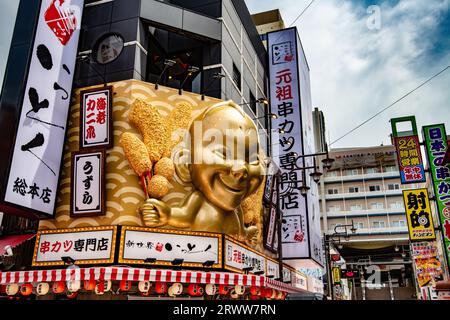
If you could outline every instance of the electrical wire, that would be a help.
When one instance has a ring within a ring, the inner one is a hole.
[[[449,69],[450,69],[450,64],[443,69],[429,78],[418,86],[407,93],[386,107],[382,109],[378,112],[349,131],[340,137],[329,144],[329,146],[330,146],[341,140],[361,127],[382,113],[395,105],[399,102],[407,97],[419,89],[424,86],[432,80],[440,75]]]
[[[315,1],[316,0],[312,0],[304,10],[297,16],[289,26],[289,27],[293,26],[294,23],[304,14]]]

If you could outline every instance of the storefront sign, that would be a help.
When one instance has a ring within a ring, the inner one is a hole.
[[[221,234],[156,229],[124,226],[122,228],[119,259],[120,263],[140,264],[163,265],[170,266],[172,261],[176,259],[183,259],[182,265],[188,267],[202,267],[204,263],[210,262],[209,267],[216,268],[220,268],[222,264],[221,256]],[[150,260],[155,259],[155,261]]]
[[[69,257],[75,260],[75,264],[98,264],[113,263],[114,259],[116,232],[116,227],[112,226],[106,227],[95,227],[51,230],[42,230],[37,233],[32,265],[35,266],[41,266],[64,265],[62,258]]]
[[[105,200],[104,191],[105,187],[104,183],[105,175],[104,167],[105,159],[105,151],[86,152],[82,152],[72,153],[72,157],[71,200],[71,216],[75,217],[105,214]]]
[[[283,275],[283,282],[287,283],[291,283],[292,279],[291,278],[291,270],[289,268],[285,267],[284,266],[282,271]]]
[[[225,237],[225,248],[224,253],[225,261],[224,268],[233,271],[240,272],[244,271],[248,268],[248,273],[260,273],[258,272],[266,273],[266,258],[260,254],[253,250],[241,244],[229,237]]]
[[[443,123],[438,125],[427,126],[423,127],[423,133],[429,164],[432,181],[434,188],[437,206],[442,228],[442,232],[444,236],[445,248],[449,262],[450,256],[450,165],[443,165],[443,161],[448,147],[445,127]]]
[[[109,148],[113,145],[112,122],[112,87],[110,86],[83,91],[80,94],[80,149],[92,147],[104,147]]]
[[[420,287],[428,286],[431,282],[435,282],[441,280],[443,276],[443,271],[441,263],[439,260],[439,255],[435,240],[430,242],[411,243],[411,250],[412,248],[411,254],[414,261],[414,267],[417,281]]]
[[[340,267],[333,267],[332,270],[333,283],[335,284],[339,284],[341,281],[341,271]]]
[[[424,167],[421,154],[420,146],[415,118],[413,115],[409,117],[404,117],[391,119],[391,124],[395,147],[396,147],[397,157],[402,184],[424,182],[426,181]],[[401,132],[397,130],[397,123],[410,123],[412,130],[410,131],[403,131]]]
[[[308,277],[308,291],[316,293],[323,294],[324,293],[323,286],[323,282],[320,280],[314,277]]]
[[[297,288],[302,289],[306,291],[308,290],[307,276],[302,274],[301,273],[296,271],[292,271],[291,274],[291,285]]]
[[[275,163],[281,170],[280,189],[280,209],[283,214],[282,227],[282,250],[284,259],[312,259],[323,265],[323,259],[320,226],[319,196],[317,188],[308,175],[305,183],[312,188],[306,197],[301,195],[300,190],[303,178],[301,170],[294,170],[305,165],[312,165],[311,159],[297,158],[302,155],[314,153],[314,145],[312,129],[312,111],[309,72],[309,68],[295,27],[267,33],[268,41],[270,100],[271,113],[276,114],[278,119],[272,119],[272,127],[275,132],[280,132],[280,135],[273,135],[272,143],[273,157]]]
[[[422,189],[408,190],[403,190],[403,195],[409,231],[409,236],[411,241],[415,241],[434,240],[435,238],[434,226],[432,218],[432,214],[429,201],[427,188]]]
[[[16,137],[11,165],[5,193],[5,202],[15,205],[41,215],[53,217],[54,211],[67,119],[78,44],[80,25],[84,0],[68,0],[64,1],[42,0],[27,81]]]
[[[274,243],[275,229],[277,225],[277,210],[276,206],[272,205],[270,207],[268,220],[266,226],[266,233],[265,237],[264,242],[266,248],[272,251],[277,251],[277,247],[274,247]]]
[[[263,198],[265,203],[270,205],[272,197],[273,190],[275,186],[274,183],[274,167],[273,163],[269,163],[267,170],[265,185],[264,194],[264,198]]]
[[[278,279],[279,277],[279,263],[270,259],[266,259],[266,268],[267,266],[266,277],[268,277]]]

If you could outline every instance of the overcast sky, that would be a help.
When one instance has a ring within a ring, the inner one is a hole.
[[[329,137],[332,142],[386,106],[393,102],[431,76],[450,64],[450,0],[391,0],[387,1],[337,0],[316,0],[296,23],[311,71],[311,81],[313,105],[323,110]],[[393,117],[415,115],[419,127],[429,124],[445,123],[450,135],[450,68],[440,76],[361,128],[331,147],[370,146],[390,143],[389,135],[390,131],[389,119]],[[287,28],[311,0],[245,0],[251,13],[279,8]],[[368,28],[366,21],[372,17],[367,11],[369,6],[374,4],[380,7],[380,28]]]
[[[10,44],[14,27],[17,11],[19,0],[0,0],[0,89],[3,82],[4,74],[8,56]]]

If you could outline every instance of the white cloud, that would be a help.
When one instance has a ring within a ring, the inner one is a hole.
[[[317,0],[295,24],[298,28],[311,70],[311,83],[313,105],[323,110],[326,118],[326,123],[332,142],[336,139],[384,107],[388,105],[444,67],[450,64],[450,48],[447,48],[447,55],[440,59],[430,59],[426,55],[431,45],[429,36],[439,27],[441,14],[450,10],[450,0],[403,0],[393,6],[386,2],[381,3],[381,30],[369,30],[366,23],[369,16],[364,8],[349,1],[335,0]],[[332,147],[380,145],[390,143],[389,135],[390,129],[389,119],[396,116],[415,115],[419,126],[444,122],[450,134],[450,70],[438,78],[350,135],[337,143]],[[250,9],[257,7],[259,11],[275,9],[278,5],[287,27],[308,4],[309,0],[295,1],[289,0],[277,2],[274,6],[269,1],[245,0]]]
[[[9,50],[12,35],[14,28],[15,20],[19,3],[19,0],[0,0],[0,5],[1,9],[0,14],[0,92],[2,86]]]

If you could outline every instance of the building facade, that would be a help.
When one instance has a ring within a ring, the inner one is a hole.
[[[401,184],[400,177],[396,163],[396,153],[393,145],[375,147],[335,149],[330,152],[330,157],[336,160],[331,170],[326,173],[321,183],[322,230],[333,239],[335,245],[346,260],[347,266],[358,268],[362,270],[364,275],[361,281],[357,280],[356,285],[359,299],[366,299],[377,298],[377,294],[384,291],[385,299],[399,299],[412,298],[414,291],[414,276],[412,270],[407,221],[405,213],[402,191],[405,186]],[[381,282],[377,285],[383,287],[382,291],[369,290],[370,284],[364,285],[364,280],[367,275],[366,271],[369,266],[375,266],[380,272]],[[342,237],[334,237],[333,235],[345,233],[347,228],[348,239]],[[419,185],[407,185],[408,190],[419,187]],[[349,231],[352,224],[357,230],[353,233]]]

